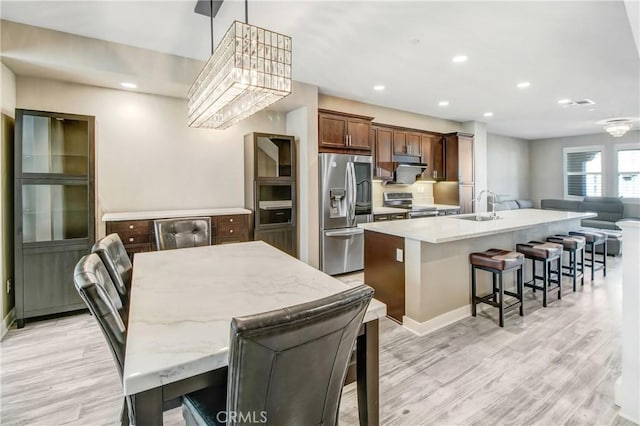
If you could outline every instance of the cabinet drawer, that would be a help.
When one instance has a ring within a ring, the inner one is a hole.
[[[240,238],[247,238],[248,234],[248,229],[242,224],[227,224],[218,227],[216,234],[218,242],[222,238],[237,236]]]
[[[217,237],[216,244],[221,245],[219,244],[224,244],[242,242],[248,241],[248,236],[239,234],[233,234],[233,235]]]
[[[222,227],[226,225],[237,225],[239,224],[246,227],[247,219],[247,215],[225,215],[223,216],[217,216],[216,219],[218,227]]]
[[[390,219],[390,215],[388,214],[375,214],[373,220],[375,221],[373,222],[385,221],[389,221]]]
[[[401,220],[406,219],[406,215],[404,213],[401,213],[397,214],[391,214],[390,217],[391,220]]]
[[[138,221],[130,221],[108,222],[107,231],[109,233],[118,233],[121,237],[126,233],[127,235],[134,234],[141,234],[150,233],[152,226],[151,221],[147,220],[140,220]]]
[[[148,233],[144,234],[125,232],[120,232],[119,235],[124,245],[128,246],[136,244],[148,243],[154,238]]]

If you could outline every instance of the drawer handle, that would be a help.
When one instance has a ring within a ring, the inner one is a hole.
[[[129,238],[129,242],[134,242],[134,238]]]
[[[231,230],[228,231],[231,233],[233,233],[234,232],[232,228]]]
[[[134,225],[129,225],[129,229],[134,229]]]
[[[233,222],[233,218],[230,218],[229,221],[232,222]]]

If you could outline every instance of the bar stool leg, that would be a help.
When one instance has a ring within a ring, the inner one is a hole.
[[[520,266],[517,271],[517,278],[518,294],[520,303],[519,310],[519,314],[520,316],[524,316],[524,300],[523,295],[524,291],[523,280],[523,266]]]
[[[536,286],[536,261],[533,259],[531,259],[532,267],[532,272],[534,288],[533,286],[532,291],[534,294],[536,291],[535,284]]]
[[[503,279],[503,275],[504,274],[500,273],[498,278],[499,284],[498,283],[499,293],[499,323],[500,327],[504,327],[504,298]],[[494,281],[496,273],[494,273]]]
[[[594,279],[595,273],[595,243],[591,243],[590,245],[591,269],[591,281],[595,280]]]
[[[472,316],[476,318],[476,273],[475,266],[471,265],[472,285]]]
[[[498,302],[497,297],[498,289],[497,284],[496,273],[492,273],[493,294],[493,302],[496,303]]]
[[[580,271],[582,275],[581,276],[581,286],[584,286],[585,263],[585,247],[583,246],[581,250],[581,256]]]
[[[562,297],[562,288],[561,284],[562,278],[562,271],[561,267],[562,265],[561,263],[562,259],[560,255],[557,260],[558,274],[558,299],[560,300]]]
[[[570,265],[572,272],[572,279],[573,289],[574,293],[576,291],[577,275],[577,251],[575,250],[570,250],[569,253],[569,257]]]
[[[547,266],[548,261],[544,260],[543,263],[543,307],[547,307],[547,296],[549,276],[548,275],[548,264]]]

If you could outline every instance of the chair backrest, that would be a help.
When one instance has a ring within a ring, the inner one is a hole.
[[[126,316],[118,292],[98,254],[92,253],[81,258],[74,269],[74,283],[79,294],[98,323],[107,341],[121,376],[123,371],[126,339]]]
[[[227,401],[227,412],[264,414],[270,425],[334,425],[337,421],[337,413],[348,364],[367,307],[373,295],[373,289],[364,285],[320,300],[287,308],[232,320]]]
[[[99,255],[100,258],[106,267],[111,279],[121,296],[124,296],[123,301],[126,305],[127,295],[131,287],[132,265],[125,248],[118,234],[113,233],[97,241],[93,246],[91,252]]]
[[[611,197],[600,197],[586,196],[581,203],[581,211],[596,212],[598,216],[594,219],[615,222],[623,218],[624,212],[624,205],[621,198]]]
[[[164,250],[211,245],[211,217],[194,217],[192,218],[170,219],[154,220],[156,244],[158,250]]]

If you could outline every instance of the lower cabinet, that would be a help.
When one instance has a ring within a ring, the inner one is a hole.
[[[273,229],[260,229],[254,231],[254,240],[259,241],[263,241],[285,252],[290,255],[295,257],[297,256],[296,231],[295,225],[289,226],[279,226]]]
[[[106,234],[117,233],[120,237],[128,254],[132,259],[135,253],[152,251],[156,250],[154,226],[154,219],[138,220],[106,221]],[[220,244],[249,241],[250,218],[251,214],[238,214],[236,215],[229,215],[211,216],[211,234],[212,244]]]
[[[404,213],[394,213],[390,214],[374,214],[373,219],[374,222],[377,222],[393,220],[402,220],[407,218],[406,214]]]
[[[387,316],[398,322],[402,323],[405,312],[405,276],[404,253],[404,238],[365,230],[364,246],[364,281],[375,290],[375,298],[387,305]]]

